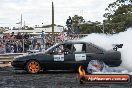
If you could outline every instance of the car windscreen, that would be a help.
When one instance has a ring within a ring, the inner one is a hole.
[[[53,48],[59,45],[58,43],[48,48],[46,51],[47,52]]]

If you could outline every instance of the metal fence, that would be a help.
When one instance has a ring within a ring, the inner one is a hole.
[[[79,39],[83,37],[87,36],[87,34],[79,34],[77,35],[73,34],[71,35],[66,36],[64,35],[59,35],[54,37],[54,38],[51,36],[47,36],[43,38],[33,37],[35,38],[23,39],[0,39],[0,54],[9,53],[25,53],[29,50],[33,50],[37,49],[35,47],[37,46],[38,51],[39,49],[44,50],[45,50],[54,44],[57,43],[63,42],[67,40],[72,40]]]
[[[51,36],[49,37],[42,38],[34,37],[36,38],[22,39],[0,39],[0,65],[3,64],[5,64],[11,62],[14,58],[16,56],[22,55],[28,53],[26,52],[34,50],[37,43],[41,44],[40,45],[41,51],[42,49],[44,50],[48,48],[54,44],[57,43],[63,42],[67,40],[72,40],[79,39],[83,37],[87,36],[87,34],[78,34],[80,35],[75,35],[63,36],[59,37],[61,36],[55,36],[54,40]]]

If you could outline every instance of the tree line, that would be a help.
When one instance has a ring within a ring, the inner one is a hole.
[[[101,33],[112,34],[126,31],[127,28],[132,27],[132,0],[116,0],[116,1],[108,5],[109,6],[105,9],[106,13],[104,13],[103,17],[105,17],[105,20],[103,20],[103,23],[102,23],[98,21],[94,22],[90,21],[85,21],[85,20],[82,16],[74,15],[72,18],[73,24],[72,22],[72,27],[73,31],[79,30],[78,29],[78,25],[79,27],[80,33],[85,33],[83,34],[88,33],[86,34],[91,33]]]

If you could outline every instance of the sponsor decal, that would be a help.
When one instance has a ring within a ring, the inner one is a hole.
[[[83,79],[81,78],[85,79],[82,81],[85,81],[89,83],[129,83],[130,81],[130,76],[126,74],[93,74],[91,75],[85,75],[80,78]]]
[[[64,55],[54,55],[54,61],[64,61]]]
[[[85,82],[92,83],[129,83],[131,80],[130,75],[126,74],[86,74],[85,70],[81,67],[83,66],[80,66],[78,70],[79,72],[79,77],[80,81],[79,79],[81,85],[82,84]]]
[[[86,59],[86,54],[75,54],[75,61],[87,60]]]

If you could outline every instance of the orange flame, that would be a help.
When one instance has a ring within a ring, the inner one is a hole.
[[[80,75],[85,75],[86,73],[84,69],[83,70],[82,65],[81,67],[80,65],[78,70]]]

